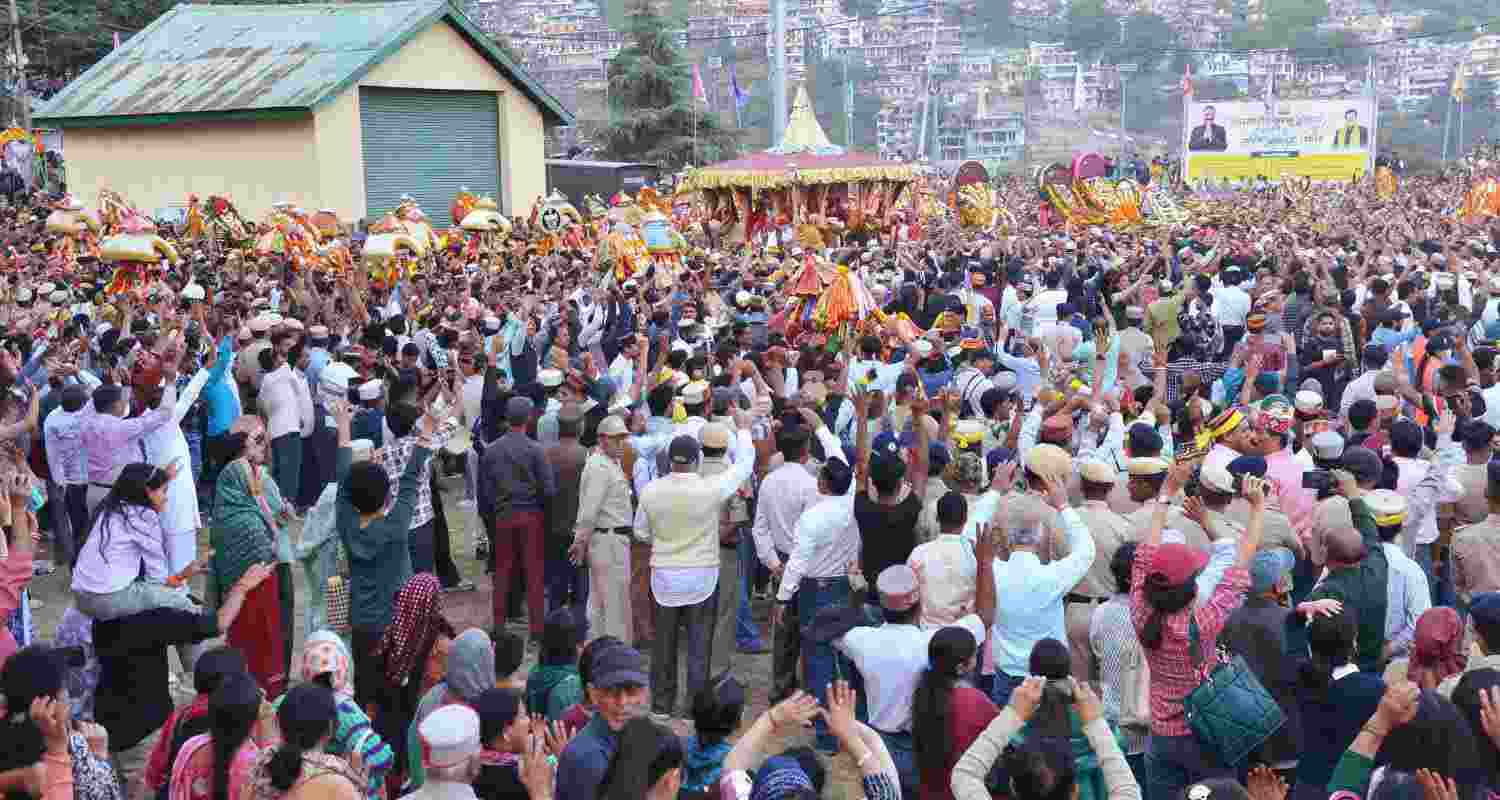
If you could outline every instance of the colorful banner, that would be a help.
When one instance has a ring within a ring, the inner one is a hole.
[[[1190,182],[1205,179],[1253,180],[1260,176],[1274,182],[1284,174],[1320,180],[1351,180],[1371,169],[1376,137],[1374,102],[1368,97],[1304,100],[1275,100],[1264,101],[1189,102],[1183,131],[1184,177]]]

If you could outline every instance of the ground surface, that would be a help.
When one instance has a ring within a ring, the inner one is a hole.
[[[463,492],[461,476],[443,480],[445,509],[448,514],[453,557],[465,579],[476,582],[476,591],[445,594],[444,613],[458,631],[474,626],[488,630],[493,626],[490,580],[475,557],[472,530],[477,521],[473,510],[459,507]],[[770,685],[771,659],[768,655],[714,654],[711,674],[722,670],[727,662],[747,688],[749,698],[744,720],[746,726],[765,709]],[[65,569],[50,575],[37,577],[31,586],[33,598],[41,604],[33,610],[39,636],[50,639],[70,600]],[[829,785],[824,794],[832,800],[852,800],[862,795],[855,767],[847,756],[839,755],[829,765]],[[130,800],[145,798],[140,781],[147,755],[156,739],[155,734],[140,745],[118,755],[119,764],[128,781]],[[307,634],[304,617],[299,606],[297,619],[296,648]],[[766,603],[756,605],[757,624],[767,632]],[[306,595],[302,569],[294,569],[299,600]],[[773,746],[772,753],[790,744],[811,744],[811,736],[804,736]],[[682,734],[692,733],[691,721],[678,719],[672,725]],[[177,692],[180,703],[191,699],[190,678]],[[524,622],[511,621],[508,629],[525,637],[526,631]],[[200,551],[207,551],[207,530],[200,536]],[[685,674],[678,679],[680,688],[686,685]],[[528,662],[534,660],[534,654],[528,652]],[[685,708],[685,701],[679,701],[679,709]]]

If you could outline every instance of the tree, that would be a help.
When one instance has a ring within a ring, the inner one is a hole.
[[[876,145],[876,121],[881,105],[879,97],[860,91],[860,87],[870,86],[876,76],[866,62],[850,60],[846,68],[844,59],[820,59],[809,62],[807,85],[818,120],[833,144],[847,145],[855,149],[873,149]],[[854,122],[855,136],[852,143],[847,134],[847,116],[845,112],[846,78],[855,85],[854,108]]]
[[[691,70],[681,59],[672,32],[649,0],[631,0],[625,31],[626,43],[615,58],[608,83],[612,109],[611,122],[599,134],[608,159],[653,163],[672,171],[693,163],[711,163],[734,155],[737,133],[723,129],[715,116],[696,106],[691,91]]]
[[[1081,59],[1090,59],[1104,57],[1108,51],[1119,52],[1121,37],[1120,17],[1109,10],[1102,0],[1076,0],[1069,4],[1064,20],[1065,25],[1064,42],[1068,49],[1076,51]]]

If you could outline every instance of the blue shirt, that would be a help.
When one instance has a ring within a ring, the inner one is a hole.
[[[212,437],[225,434],[231,425],[242,413],[242,406],[235,389],[225,377],[235,359],[234,338],[225,334],[219,345],[217,359],[201,392],[201,399],[207,411],[207,436]]]
[[[617,734],[609,728],[601,715],[595,714],[588,724],[569,742],[559,760],[556,778],[555,800],[598,800],[601,785],[618,745]]]

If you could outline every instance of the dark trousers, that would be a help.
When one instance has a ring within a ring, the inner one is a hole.
[[[271,441],[272,475],[282,496],[287,504],[294,507],[300,490],[303,442],[299,431],[294,431],[275,438]]]
[[[802,640],[802,646],[805,683],[809,691],[816,696],[820,704],[826,704],[827,687],[837,677],[852,674],[854,670],[852,662],[835,650],[830,642],[817,643],[810,640]],[[848,606],[850,599],[850,580],[846,577],[812,579],[804,578],[800,583],[796,598],[797,620],[786,624],[796,624],[804,628],[811,626],[818,611],[828,607]],[[826,723],[821,717],[815,720],[816,743],[819,749],[827,751],[837,749],[837,741],[828,730]]]
[[[431,501],[433,512],[433,529],[432,534],[434,569],[442,584],[446,588],[454,587],[462,583],[462,577],[451,555],[451,544],[449,534],[449,527],[444,505],[435,472],[430,475],[431,487]]]
[[[654,712],[671,715],[676,707],[678,674],[679,636],[685,633],[687,684],[687,706],[707,681],[718,609],[719,586],[702,602],[683,606],[669,607],[653,601],[655,624],[656,628],[651,665],[652,705]]]
[[[412,567],[414,573],[434,573],[434,525],[433,520],[429,521],[409,530],[408,538],[408,546]]]
[[[1232,353],[1235,347],[1245,334],[1245,327],[1241,326],[1223,325],[1222,329],[1224,340],[1224,348],[1221,354],[1221,359],[1228,359]]]
[[[549,555],[546,559],[545,569],[546,591],[546,608],[549,613],[554,609],[567,605],[586,609],[589,595],[589,585],[587,572],[582,566],[574,565],[565,553],[563,556]]]
[[[78,553],[89,534],[86,498],[87,492],[87,484],[68,484],[64,490],[63,501],[64,511],[69,521],[71,534],[67,542],[63,542],[60,537],[57,543],[59,549],[55,556],[59,560],[65,558],[70,567],[75,564]]]
[[[543,551],[543,535],[544,513],[539,511],[517,511],[496,523],[491,548],[495,564],[492,602],[496,629],[503,628],[507,618],[506,600],[511,587],[511,574],[518,564],[522,565],[523,578],[526,582],[529,631],[533,637],[540,637],[543,628],[544,616],[543,578],[544,574]]]
[[[787,613],[780,623],[773,626],[773,672],[771,701],[773,704],[792,694],[799,687],[798,670],[801,657],[801,645],[800,626],[795,616]],[[778,557],[784,566],[789,560],[789,554],[778,552]]]
[[[360,709],[367,712],[380,695],[384,685],[384,677],[375,650],[384,632],[384,629],[371,629],[353,628],[351,632],[352,658],[354,665],[355,700]]]
[[[1153,734],[1148,740],[1145,764],[1147,779],[1144,789],[1144,800],[1172,800],[1181,796],[1183,789],[1194,783],[1213,778],[1235,778],[1234,770],[1220,763],[1218,757],[1203,747],[1195,735],[1173,736],[1160,736]]]

